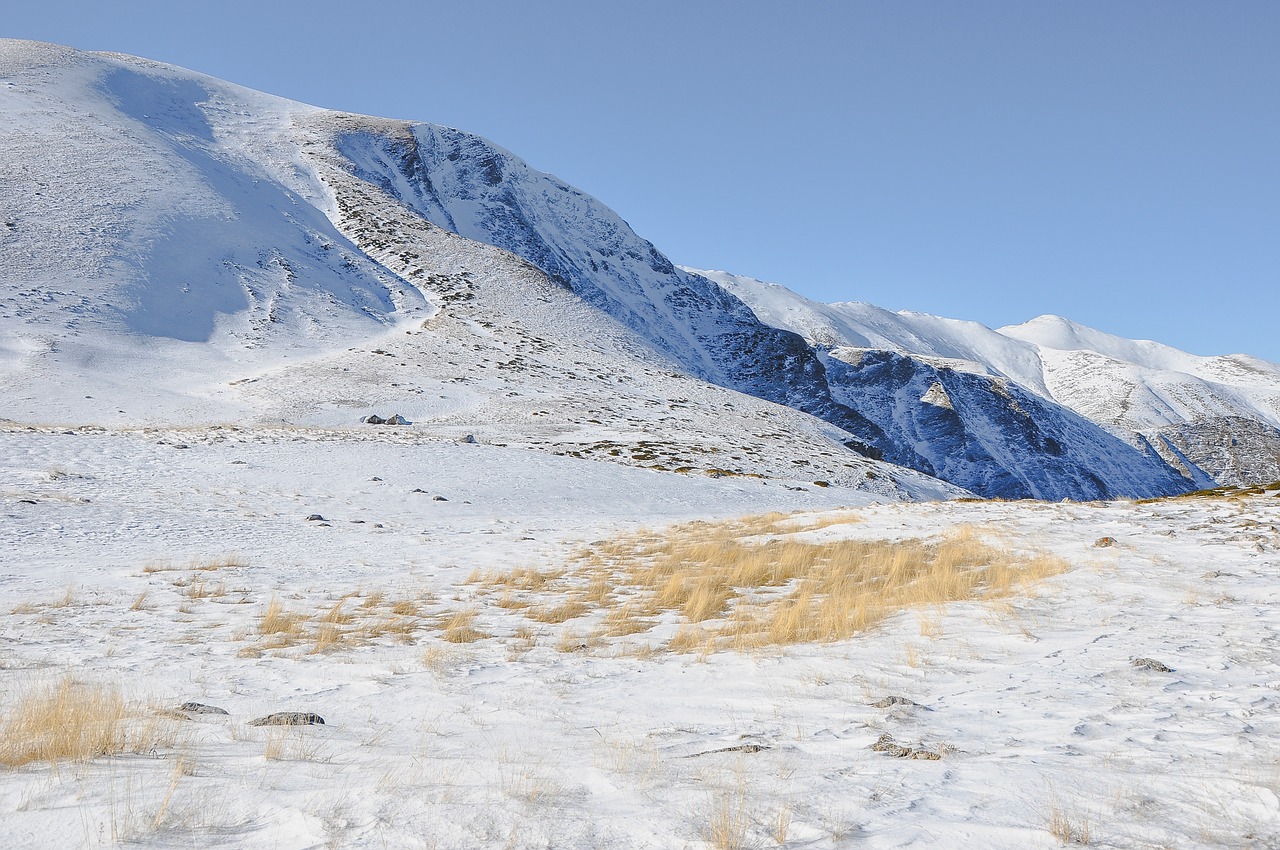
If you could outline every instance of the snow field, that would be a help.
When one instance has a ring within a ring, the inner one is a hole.
[[[69,680],[122,695],[134,745],[113,756],[0,768],[0,798],[9,846],[794,847],[1058,847],[1061,839],[1105,847],[1268,847],[1280,829],[1279,626],[1274,617],[1278,498],[1263,495],[1108,504],[977,503],[867,504],[865,495],[835,488],[794,491],[738,479],[704,479],[499,447],[236,435],[202,443],[154,433],[53,434],[14,430],[3,435],[3,563],[0,573],[0,710],[7,725],[20,698]],[[789,523],[813,541],[939,540],[957,525],[1009,552],[1047,551],[1072,567],[1002,599],[910,608],[847,640],[686,653],[648,644],[640,633],[590,639],[592,619],[559,621],[549,594],[543,620],[503,606],[476,575],[572,570],[577,551],[624,544],[644,529],[772,511],[804,511]],[[317,711],[325,726],[256,729],[248,720],[276,710]],[[941,754],[940,760],[897,759],[870,748],[884,734],[905,747]],[[181,721],[155,714],[192,699],[230,711]],[[1131,665],[1146,656],[1171,667],[1167,674]],[[917,703],[876,704],[893,695]]]

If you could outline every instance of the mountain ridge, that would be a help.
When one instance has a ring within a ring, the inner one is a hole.
[[[1058,404],[1094,422],[1133,445],[1151,447],[1172,466],[1186,470],[1187,462],[1204,467],[1196,474],[1188,470],[1183,474],[1198,483],[1249,484],[1274,481],[1280,466],[1280,366],[1243,354],[1196,356],[1155,341],[1125,339],[1055,316],[1043,315],[1025,323],[992,329],[975,322],[949,319],[912,311],[894,311],[855,302],[820,305],[781,286],[723,272],[705,271],[705,275],[741,297],[767,322],[797,331],[816,349],[861,348],[890,351],[965,372],[1010,380],[1044,400]],[[1234,436],[1244,422],[1254,423]],[[1225,451],[1210,444],[1225,441]]]
[[[553,450],[695,469],[689,449],[707,453],[707,469],[760,469],[777,478],[798,473],[891,492],[869,481],[900,481],[905,493],[948,492],[905,470],[936,476],[989,497],[1098,498],[1176,493],[1200,483],[1196,458],[1213,449],[1211,436],[1179,420],[1181,447],[1100,425],[1054,397],[1066,374],[1029,361],[1025,343],[986,329],[904,357],[858,354],[853,348],[894,352],[893,337],[914,321],[918,343],[951,319],[902,317],[864,305],[879,327],[782,299],[830,322],[826,341],[815,340],[710,274],[677,267],[603,204],[480,137],[437,125],[339,113],[295,103],[148,60],[9,40],[0,42],[0,83],[6,89],[3,171],[15,202],[0,238],[0,328],[0,384],[13,418],[30,422],[51,404],[82,418],[116,421],[241,418],[335,427],[384,405],[400,405],[421,427],[492,429]],[[1246,386],[1251,363],[1237,359],[1219,367]]]

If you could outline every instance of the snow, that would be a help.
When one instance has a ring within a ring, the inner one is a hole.
[[[66,678],[118,688],[173,735],[138,753],[0,768],[3,847],[725,847],[738,831],[747,847],[1054,847],[1054,828],[1101,847],[1275,846],[1280,833],[1276,581],[1280,537],[1277,494],[1087,504],[959,500],[967,491],[851,452],[836,424],[732,388],[773,378],[748,356],[758,347],[777,354],[790,328],[831,350],[906,349],[935,365],[1015,382],[1046,398],[1136,400],[1134,422],[1180,421],[1197,410],[1236,411],[1274,423],[1277,367],[1242,355],[1204,359],[1047,319],[996,332],[973,324],[852,304],[824,307],[749,279],[704,273],[757,310],[675,268],[602,206],[484,141],[438,127],[329,113],[143,59],[0,40],[0,178],[6,204],[0,229],[0,735],[20,694]],[[645,635],[577,642],[591,618],[555,626],[529,619],[470,581],[475,572],[561,568],[631,532],[774,511],[797,512],[798,535],[933,540],[964,526],[1014,553],[1057,555],[1072,568],[1012,599],[906,611],[854,639],[747,652],[645,652]],[[273,600],[306,617],[344,605],[359,619],[403,601],[410,628],[357,641],[274,645],[258,626]],[[412,142],[439,159],[435,200],[388,153]],[[440,619],[470,609],[487,637],[460,645],[443,640]],[[271,711],[316,711],[325,725],[281,730],[248,725]],[[870,748],[882,734],[942,754],[938,761],[894,759]],[[930,382],[907,401],[951,413],[965,398]],[[178,722],[156,714],[193,700],[229,710]],[[454,144],[480,176],[495,168],[507,186],[476,182],[446,155]],[[404,415],[408,426],[359,425],[368,413]],[[1169,664],[1167,674],[1131,665],[1139,655]],[[573,277],[608,261],[612,275]],[[556,260],[536,268],[517,248]],[[875,707],[887,695],[920,704]]]
[[[907,311],[896,312],[862,303],[818,304],[780,286],[725,272],[688,269],[712,280],[744,300],[767,323],[799,333],[818,346],[885,349],[915,356],[962,370],[1005,377],[1034,393],[1071,409],[1100,424],[1138,431],[1226,416],[1241,416],[1280,427],[1280,366],[1242,354],[1207,357],[1193,355],[1156,342],[1121,338],[1054,316],[1040,316],[1025,323],[993,330],[981,324]]]
[[[11,427],[4,432],[0,695],[72,674],[167,708],[194,699],[232,712],[182,722],[178,742],[144,754],[0,770],[7,846],[408,847],[710,847],[716,812],[742,809],[748,846],[1052,847],[1055,816],[1088,833],[1091,846],[1268,846],[1280,832],[1277,708],[1280,702],[1275,576],[1280,560],[1280,501],[1274,491],[1255,496],[1086,504],[952,502],[879,505],[818,487],[802,492],[742,479],[701,479],[488,445],[407,443],[390,434],[361,440],[307,429],[37,430]],[[809,534],[877,539],[930,538],[964,525],[1017,550],[1053,552],[1072,567],[1014,600],[908,611],[854,640],[753,652],[626,654],[624,638],[571,653],[557,647],[562,626],[537,625],[531,644],[516,635],[525,618],[479,595],[467,578],[476,568],[557,567],[574,550],[640,527],[779,509],[811,516],[843,504],[843,521]],[[488,639],[454,646],[425,628],[406,643],[386,638],[312,654],[306,644],[252,654],[257,620],[273,597],[304,613],[327,609],[348,593],[420,599],[425,613],[475,605]],[[278,710],[317,711],[327,724],[283,733],[247,726],[247,720]],[[881,734],[944,753],[940,761],[897,760],[869,749]],[[204,576],[224,594],[192,597],[187,581]],[[242,565],[201,573],[183,565],[229,558]],[[1173,668],[1166,674],[1131,666],[1133,657],[1152,657]],[[873,707],[887,695],[907,696],[921,707]]]

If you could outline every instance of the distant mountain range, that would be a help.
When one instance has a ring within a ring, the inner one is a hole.
[[[147,60],[2,39],[0,68],[0,419],[123,426],[163,423],[354,427],[366,414],[398,412],[434,435],[464,435],[685,473],[754,476],[798,486],[850,486],[908,499],[971,493],[989,497],[1059,499],[1151,496],[1280,478],[1280,367],[1248,356],[1197,357],[1154,343],[1120,339],[1051,316],[1003,329],[858,304],[823,305],[749,278],[677,267],[601,203],[479,137],[446,127],[325,111]]]

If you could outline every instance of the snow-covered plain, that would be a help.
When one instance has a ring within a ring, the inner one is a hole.
[[[1280,531],[1278,494],[1089,504],[954,502],[872,504],[867,494],[734,477],[694,477],[500,446],[306,429],[68,430],[10,426],[3,432],[0,702],[64,677],[121,688],[152,711],[196,700],[231,712],[171,722],[175,739],[141,754],[0,769],[5,847],[806,847],[1054,847],[1053,830],[1100,847],[1280,847],[1280,624],[1274,615]],[[557,567],[574,552],[641,527],[777,510],[811,515],[845,505],[839,521],[809,535],[931,539],[962,524],[1015,551],[1050,551],[1072,567],[1015,599],[903,612],[868,634],[836,643],[710,654],[641,651],[647,634],[581,642],[591,622],[535,623],[467,582],[475,570]],[[304,615],[324,613],[346,596],[353,614],[411,600],[413,628],[316,650],[311,640],[273,649],[257,626],[273,599]],[[447,643],[435,623],[445,613],[473,607],[483,640]],[[248,727],[248,720],[281,709],[320,713],[326,725],[284,730]],[[881,734],[943,754],[939,761],[897,759],[869,748]],[[1132,667],[1134,657],[1156,658],[1172,673]],[[874,707],[885,696],[904,696],[920,706]]]

